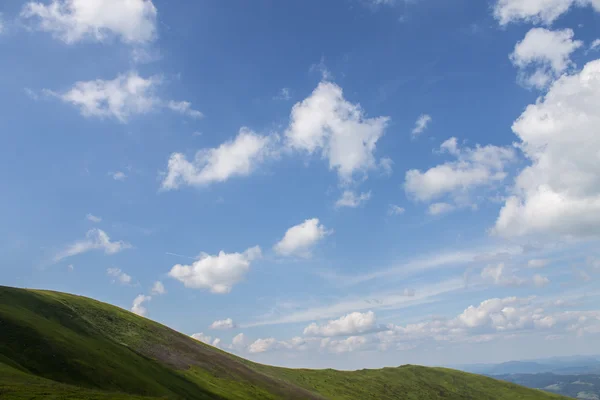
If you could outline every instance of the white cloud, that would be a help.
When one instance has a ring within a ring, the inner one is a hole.
[[[543,287],[547,286],[550,282],[549,278],[546,277],[539,274],[535,274],[533,278],[533,282],[536,287]]]
[[[528,299],[519,299],[515,297],[500,299],[491,299],[483,301],[478,307],[470,306],[466,309],[454,321],[468,328],[480,328],[485,326],[489,326],[497,329],[504,330],[513,326],[518,326],[523,327],[527,321],[518,315],[514,306],[530,303]]]
[[[54,257],[54,261],[57,262],[66,258],[87,252],[93,250],[103,250],[105,254],[114,254],[126,249],[133,247],[130,244],[122,241],[114,242],[111,241],[109,236],[103,231],[99,229],[91,229],[86,233],[86,237],[84,240],[78,241],[69,246]]]
[[[196,333],[191,335],[192,338],[209,345],[211,345],[214,347],[220,348],[221,343],[221,339],[219,338],[215,338],[213,339],[212,337],[201,332],[202,333]]]
[[[432,122],[432,118],[430,115],[426,114],[421,114],[415,123],[415,127],[412,131],[412,136],[415,137],[419,136],[421,134],[427,129],[428,125]]]
[[[212,337],[208,335],[206,335],[202,332],[198,333],[196,333],[191,335],[191,337],[201,342],[210,344],[211,340],[212,342]]]
[[[597,129],[600,124],[600,59],[587,64],[582,71],[570,76],[563,76],[552,84],[547,94],[528,106],[511,128],[521,141],[520,148],[532,164],[521,171],[516,179],[512,194],[506,201],[496,222],[494,232],[505,237],[532,235],[575,236],[580,237],[600,235],[600,178],[596,161],[600,153],[600,138]]]
[[[0,13],[0,34],[4,33],[4,24],[3,17],[2,13]]]
[[[159,281],[156,281],[153,286],[151,290],[151,293],[154,295],[163,295],[167,293],[163,283]]]
[[[291,99],[291,92],[289,88],[285,88],[285,87],[280,90],[280,91],[274,98],[274,100],[278,100],[287,101]]]
[[[136,72],[132,71],[126,74],[122,74],[111,80],[78,81],[69,91],[62,93],[47,91],[65,102],[70,103],[78,107],[84,117],[114,118],[123,123],[127,122],[130,116],[149,113],[159,104],[159,100],[154,96],[155,87],[161,82],[158,77],[143,78]]]
[[[151,301],[152,297],[150,296],[143,295],[139,295],[134,299],[133,304],[131,310],[132,312],[141,316],[145,316],[147,314],[147,310],[144,306],[144,303],[147,302]]]
[[[600,2],[597,0],[497,0],[494,11],[494,15],[501,25],[505,25],[511,22],[515,22],[520,20],[538,23],[550,24],[563,14],[567,12],[572,6],[592,6],[596,11],[600,11]]]
[[[384,157],[380,159],[379,163],[379,167],[384,175],[389,176],[391,176],[393,172],[393,167],[394,163],[392,159],[388,157]]]
[[[442,215],[450,212],[454,210],[455,206],[451,204],[440,202],[441,203],[437,203],[431,204],[428,208],[428,214],[433,216]]]
[[[96,223],[98,223],[102,221],[102,218],[99,217],[91,214],[87,214],[86,217],[87,220]]]
[[[200,258],[191,265],[175,265],[169,273],[169,276],[178,280],[183,283],[185,287],[197,289],[209,289],[212,293],[221,294],[225,294],[230,292],[235,284],[239,283],[244,277],[248,271],[253,260],[261,257],[261,249],[257,246],[248,249],[243,253],[226,253],[222,251],[216,256],[209,255],[205,253],[201,254]]]
[[[600,48],[600,39],[595,39],[591,44],[589,48],[589,50],[596,50]]]
[[[236,325],[231,318],[226,318],[228,319],[214,321],[210,326],[210,329],[221,330],[235,329]]]
[[[192,162],[188,161],[182,153],[173,153],[169,159],[167,175],[162,183],[163,189],[176,189],[182,185],[202,186],[217,182],[223,182],[233,177],[249,175],[265,158],[273,152],[273,145],[276,138],[268,136],[261,136],[246,128],[242,128],[235,139],[224,143],[218,147],[199,151]]]
[[[533,259],[528,261],[528,267],[531,268],[543,268],[549,264],[549,260],[543,259]]]
[[[548,312],[533,303],[534,297],[526,298],[509,297],[501,299],[497,298],[485,300],[476,306],[470,306],[454,318],[436,318],[426,321],[401,326],[395,325],[389,325],[388,330],[377,334],[383,348],[388,348],[392,344],[408,345],[428,340],[472,343],[492,340],[498,337],[506,337],[498,334],[514,333],[520,331],[543,330],[547,331],[551,329],[555,332],[574,332],[581,334],[596,332],[600,327],[600,311],[582,311]]]
[[[39,29],[51,33],[61,40],[69,44],[88,39],[103,41],[112,36],[116,36],[126,43],[138,44],[152,41],[156,36],[156,21],[157,11],[151,0],[52,0],[47,4],[40,2],[30,2],[25,5],[21,14],[23,18],[34,18]]]
[[[193,118],[200,119],[204,117],[203,113],[199,111],[195,110],[191,108],[191,103],[186,101],[175,101],[171,100],[166,105],[169,109],[176,112]]]
[[[371,310],[365,313],[355,312],[346,315],[338,319],[328,321],[326,324],[320,325],[312,323],[305,328],[303,333],[307,336],[323,336],[327,337],[340,336],[348,336],[365,333],[373,332],[378,329],[376,322],[376,316]]]
[[[115,278],[115,280],[122,284],[127,285],[131,283],[132,279],[132,277],[121,270],[122,269],[116,268],[108,268],[106,273],[110,276]]]
[[[496,261],[496,257],[505,255],[510,257],[522,254],[523,250],[522,246],[513,246],[502,245],[500,246],[487,246],[470,249],[447,251],[440,251],[427,256],[420,256],[400,262],[393,266],[380,269],[374,269],[366,273],[350,276],[346,276],[338,274],[328,274],[323,276],[338,285],[354,285],[377,279],[394,279],[405,278],[435,270],[461,267],[475,263]]]
[[[352,191],[346,189],[342,194],[340,198],[336,201],[335,206],[337,208],[347,207],[350,208],[356,208],[366,203],[371,197],[371,192],[364,192],[359,195]]]
[[[274,317],[270,315],[252,323],[243,325],[243,327],[250,327],[283,324],[315,321],[338,317],[344,314],[359,311],[367,311],[375,309],[381,309],[390,310],[401,309],[428,302],[433,298],[442,294],[464,289],[464,280],[460,278],[456,278],[422,287],[416,292],[410,290],[400,289],[385,293],[377,292],[367,294],[361,297],[349,297],[330,304],[300,309]],[[358,281],[365,282],[369,277],[359,277]]]
[[[500,283],[503,273],[504,269],[504,265],[505,264],[502,263],[495,265],[490,265],[486,267],[483,269],[481,274],[482,278],[486,279],[490,279],[495,283]]]
[[[525,38],[516,45],[514,51],[510,56],[510,58],[514,65],[520,69],[519,80],[526,86],[535,87],[540,89],[545,87],[562,74],[573,64],[570,58],[571,54],[583,45],[583,41],[573,40],[574,32],[570,29],[566,29],[558,31],[553,31],[542,28],[533,28],[526,34]]]
[[[481,276],[484,280],[493,282],[494,284],[508,286],[519,286],[528,282],[525,279],[518,277],[511,273],[506,272],[505,263],[500,263],[486,266],[481,272]]]
[[[321,347],[329,350],[330,352],[339,354],[340,353],[344,353],[357,351],[363,348],[367,343],[367,339],[362,336],[352,336],[345,339],[339,340],[332,340],[328,338],[323,339],[321,343]]]
[[[45,89],[44,93],[55,97],[67,103],[72,104],[80,109],[81,114],[86,117],[113,118],[125,124],[132,116],[146,114],[155,110],[159,107],[163,107],[175,112],[195,118],[203,118],[202,113],[191,108],[191,103],[184,101],[163,101],[155,95],[157,87],[163,82],[159,76],[144,78],[135,71],[131,71],[118,75],[115,79],[109,80],[98,79],[90,81],[78,81],[67,91],[61,93]],[[37,99],[37,94],[32,92]]]
[[[114,173],[113,172],[112,177],[113,179],[119,181],[124,181],[127,177],[127,176],[124,172],[120,171],[118,171]]]
[[[395,5],[397,0],[363,0],[364,2],[373,6],[380,6],[385,5],[390,6]]]
[[[247,345],[247,339],[243,333],[241,333],[237,335],[232,339],[232,343],[229,347],[230,349],[235,350],[241,351],[245,349]]]
[[[315,338],[292,337],[292,339],[285,341],[280,341],[278,344],[278,348],[289,350],[303,351],[307,350],[315,344],[319,343],[321,339]]]
[[[274,247],[275,252],[281,255],[288,256],[295,255],[305,257],[311,257],[311,249],[321,240],[333,232],[327,230],[323,224],[320,224],[319,219],[314,218],[305,220],[303,223],[289,228],[282,239]]]
[[[291,113],[290,124],[285,133],[288,146],[293,149],[307,152],[311,154],[317,153],[328,160],[330,169],[337,171],[340,180],[344,183],[350,183],[356,174],[365,175],[368,170],[376,168],[377,164],[374,154],[377,142],[383,134],[389,120],[388,117],[366,118],[362,109],[359,104],[352,104],[345,99],[341,88],[334,83],[322,81],[308,98],[294,105]]]
[[[482,147],[478,145],[473,148],[459,148],[456,138],[450,138],[441,145],[439,150],[443,153],[447,153],[456,158],[456,161],[450,161],[434,167],[424,172],[417,170],[409,170],[406,174],[404,187],[406,192],[417,200],[427,202],[449,195],[457,205],[470,205],[469,193],[473,188],[489,186],[504,180],[507,175],[505,171],[506,165],[515,159],[515,151],[509,147],[501,147],[490,145]]]
[[[67,267],[67,268],[70,272],[74,271],[74,266],[73,264],[69,264]]]
[[[277,345],[277,341],[273,338],[269,338],[265,339],[259,339],[255,341],[248,347],[248,351],[251,353],[262,353],[268,351],[272,349]]]
[[[392,216],[396,215],[400,215],[405,213],[405,209],[404,208],[397,205],[390,204],[388,208],[388,215]]]

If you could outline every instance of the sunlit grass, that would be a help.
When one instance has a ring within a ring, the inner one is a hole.
[[[558,399],[562,397],[487,378],[451,370],[411,366],[351,372],[328,370],[295,370],[258,365],[199,342],[159,324],[116,307],[85,298],[61,293],[0,287],[0,399],[131,399],[154,398],[177,399],[324,399],[355,400],[418,399],[529,400]]]

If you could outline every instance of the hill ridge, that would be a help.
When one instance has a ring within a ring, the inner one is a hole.
[[[558,399],[562,397],[475,375],[446,369],[411,366],[347,372],[332,370],[296,370],[256,364],[200,342],[159,323],[136,315],[118,307],[80,296],[51,291],[20,289],[0,286],[0,399],[36,398],[45,392],[44,398],[130,399],[151,398],[182,399],[338,399],[342,400],[361,399],[512,399]]]

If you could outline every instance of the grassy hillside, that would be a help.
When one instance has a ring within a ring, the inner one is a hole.
[[[284,369],[255,364],[209,346],[159,324],[118,308],[83,297],[53,292],[0,287],[0,399],[147,399],[152,398],[175,399],[343,399],[443,399],[512,400],[557,399],[561,397],[487,378],[451,370],[410,366],[351,372]]]

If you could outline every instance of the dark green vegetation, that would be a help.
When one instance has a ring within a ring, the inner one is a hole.
[[[439,399],[510,400],[557,399],[561,397],[484,377],[451,370],[410,366],[351,372],[303,370],[295,370],[263,366],[239,358],[199,342],[164,326],[116,307],[78,296],[46,291],[28,290],[0,287],[0,399],[157,399],[358,399]]]

